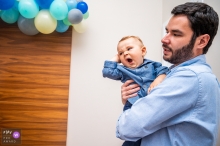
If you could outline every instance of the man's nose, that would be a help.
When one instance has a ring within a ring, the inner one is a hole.
[[[161,42],[164,44],[169,44],[170,42],[169,34],[167,34],[162,38]]]

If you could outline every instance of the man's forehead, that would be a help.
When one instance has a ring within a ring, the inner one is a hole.
[[[176,30],[182,31],[187,30],[191,30],[189,21],[187,17],[188,16],[182,15],[175,15],[177,16],[172,16],[169,21],[165,29],[169,30],[167,31]]]

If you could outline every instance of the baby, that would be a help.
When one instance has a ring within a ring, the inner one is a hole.
[[[123,83],[128,80],[133,80],[138,84],[140,85],[140,89],[138,92],[136,97],[130,98],[129,98],[124,107],[124,111],[132,107],[133,104],[139,99],[146,96],[151,90],[153,88],[163,81],[166,76],[166,72],[168,71],[168,68],[163,66],[162,65],[161,63],[149,60],[144,58],[146,54],[147,50],[142,41],[139,37],[135,36],[124,36],[118,43],[117,48],[118,54],[113,57],[110,61],[105,61],[103,71],[102,69],[103,76],[114,80],[119,80]],[[136,146],[140,145],[141,139],[136,142],[126,141],[124,142],[123,146]]]

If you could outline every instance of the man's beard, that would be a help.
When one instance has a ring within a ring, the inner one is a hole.
[[[186,45],[181,48],[177,49],[174,52],[173,49],[169,47],[165,44],[161,45],[165,48],[172,52],[172,56],[170,58],[166,58],[164,55],[163,58],[164,60],[172,64],[177,65],[188,60],[193,57],[194,53],[193,55],[193,50],[192,52],[195,42],[196,38],[194,34],[192,38],[189,43],[189,44]]]

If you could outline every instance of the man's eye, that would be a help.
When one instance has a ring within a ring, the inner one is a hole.
[[[174,36],[181,36],[178,34],[174,34]]]

